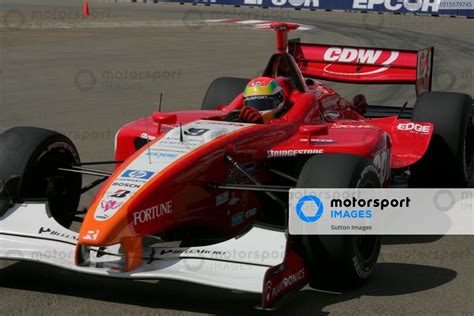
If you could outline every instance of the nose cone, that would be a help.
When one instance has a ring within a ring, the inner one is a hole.
[[[79,239],[80,243],[93,246],[106,246],[120,242],[122,238],[131,237],[135,236],[129,224],[129,212],[144,200],[143,188],[144,189],[157,179],[152,179],[156,172],[152,170],[146,170],[140,166],[132,166],[128,163],[124,163],[123,166],[119,167],[104,185],[91,205],[81,228]],[[130,159],[132,164],[137,162],[137,159],[143,156],[143,150],[136,153],[136,157],[132,156]]]
[[[172,225],[173,221],[173,209],[175,205],[170,196],[173,192],[171,180],[181,168],[171,168],[157,176],[157,172],[137,169],[133,169],[129,166],[124,166],[112,175],[91,205],[81,228],[79,239],[80,244],[92,246],[107,246],[121,242],[123,238],[149,235]]]
[[[237,137],[234,132],[254,126],[250,124],[198,120],[181,127],[172,129],[160,138],[144,146],[130,157],[119,167],[105,184],[90,207],[82,226],[79,239],[80,244],[95,246],[106,246],[118,243],[124,238],[144,236],[169,229],[175,221],[177,210],[185,209],[187,203],[183,196],[177,197],[176,192],[182,183],[177,180],[184,170],[212,152],[220,149],[227,143],[228,137]]]
[[[134,236],[129,228],[127,219],[128,209],[128,205],[126,203],[110,199],[102,199],[90,205],[91,207],[82,225],[79,236],[79,243],[82,244],[92,246],[106,246],[119,243],[122,238]]]

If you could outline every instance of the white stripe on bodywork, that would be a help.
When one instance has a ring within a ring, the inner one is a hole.
[[[116,177],[107,190],[98,205],[94,215],[95,220],[102,221],[108,220],[119,210],[122,205],[136,194],[147,182],[151,181],[163,170],[196,149],[212,141],[221,136],[226,135],[254,124],[237,123],[220,121],[199,120],[182,127],[183,135],[183,142],[180,141],[181,128],[177,127],[171,130],[163,137],[154,143],[131,163]],[[126,190],[130,192],[124,197],[112,197],[118,190]],[[125,176],[128,171],[135,171],[132,178]],[[138,177],[143,174],[142,178]]]

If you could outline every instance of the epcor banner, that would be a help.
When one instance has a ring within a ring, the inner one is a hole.
[[[365,11],[403,13],[416,13],[465,16],[474,17],[474,0],[159,0],[159,2],[199,3],[224,5],[268,7],[285,8],[310,9],[333,10],[356,11]]]

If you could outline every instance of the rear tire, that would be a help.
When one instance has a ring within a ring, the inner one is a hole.
[[[72,164],[81,162],[77,150],[73,143],[65,136],[56,132],[44,129],[32,127],[15,127],[0,135],[0,180],[7,180],[14,176],[20,176],[19,199],[23,201],[30,199],[48,199],[50,212],[57,222],[66,227],[70,226],[76,214],[81,194],[82,178],[80,174],[58,171],[59,167],[69,168]]]
[[[239,94],[243,92],[246,86],[250,79],[227,77],[222,77],[214,80],[209,87],[204,98],[201,109],[204,110],[216,110],[217,107],[221,105],[227,105],[231,103]]]
[[[474,110],[471,97],[467,94],[444,92],[427,92],[419,95],[414,108],[413,121],[434,123],[434,133],[429,148],[424,156],[410,168],[411,173],[409,185],[413,187],[465,187],[472,176],[474,156]]]
[[[352,288],[361,285],[373,272],[381,249],[381,237],[368,235],[360,236],[307,235],[301,237],[300,243],[303,255],[310,268],[311,284],[314,287],[332,290],[343,290]],[[297,184],[297,188],[380,188],[381,184],[377,170],[371,161],[364,157],[342,154],[325,154],[311,157],[303,167]]]

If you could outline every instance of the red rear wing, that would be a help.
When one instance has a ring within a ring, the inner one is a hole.
[[[318,79],[351,83],[375,84],[379,83],[390,84],[415,84],[417,94],[431,90],[431,77],[434,47],[416,51],[356,47],[347,47],[300,43],[294,41],[289,43],[289,52],[295,59],[302,72],[303,76]]]

